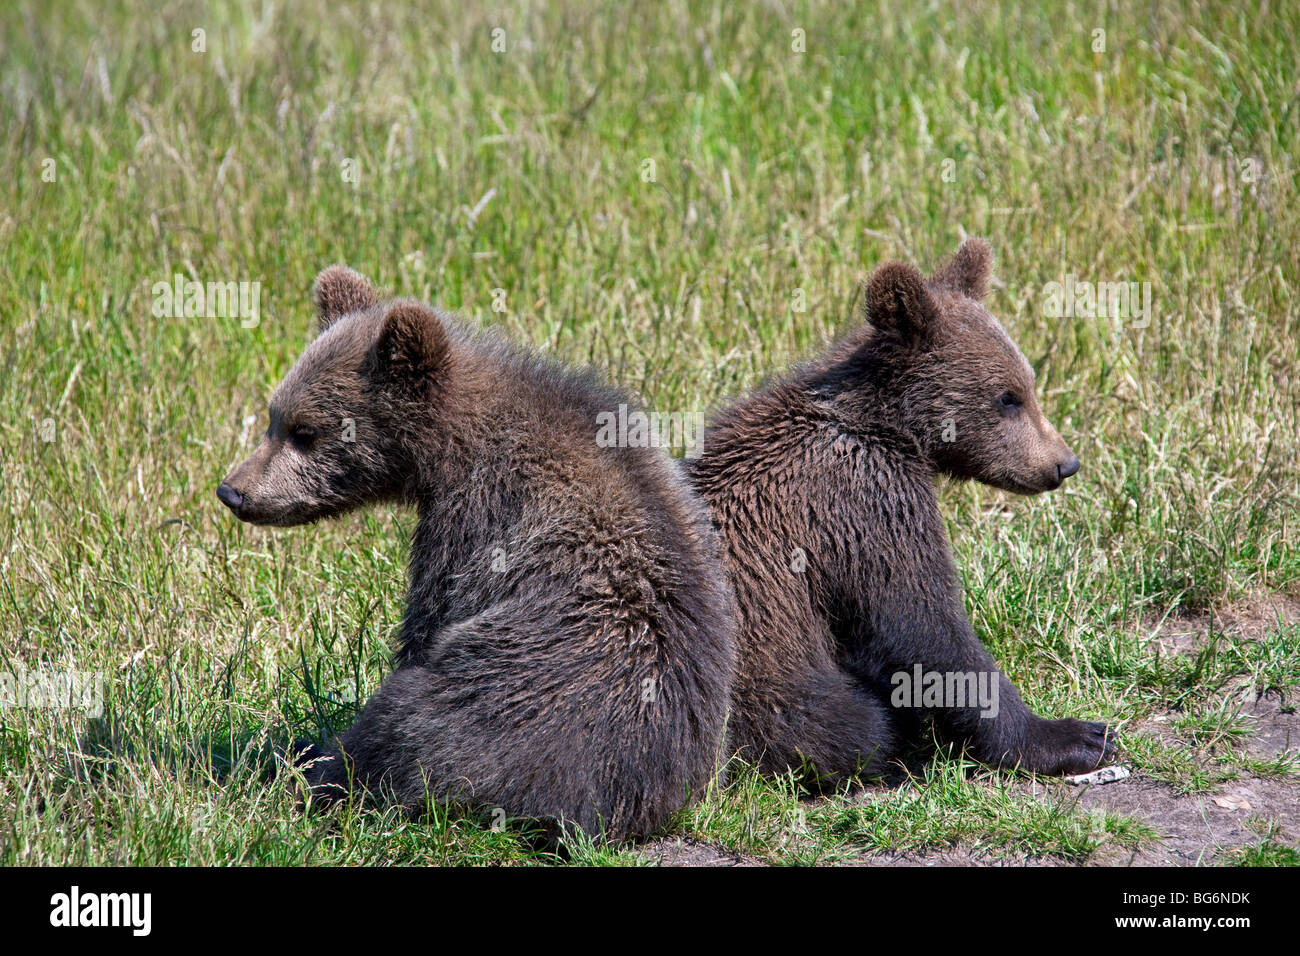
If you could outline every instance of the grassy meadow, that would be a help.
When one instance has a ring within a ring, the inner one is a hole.
[[[308,528],[260,529],[235,522],[213,490],[264,430],[267,396],[313,335],[310,282],[324,265],[345,261],[390,293],[433,301],[572,364],[592,364],[661,410],[709,410],[852,326],[868,269],[894,257],[933,267],[968,234],[991,239],[997,271],[989,302],[1037,370],[1042,405],[1084,464],[1060,491],[1033,499],[955,483],[941,492],[974,626],[1037,711],[1117,723],[1135,781],[1179,805],[1251,786],[1300,802],[1296,741],[1266,752],[1253,744],[1259,700],[1285,725],[1300,687],[1300,616],[1241,609],[1298,606],[1300,567],[1300,227],[1296,159],[1300,138],[1300,5],[1193,1],[1148,11],[1122,4],[670,3],[351,4],[18,2],[0,15],[0,593],[0,864],[520,864],[556,862],[512,832],[437,806],[421,819],[362,805],[306,816],[270,754],[292,740],[342,728],[388,671],[389,640],[402,615],[411,512],[374,510]],[[738,765],[649,848],[569,847],[575,863],[654,864],[665,841],[765,863],[832,863],[945,854],[1080,865],[1155,852],[1170,835],[1160,820],[1116,806],[1088,807],[1063,784],[975,768],[958,754],[924,753],[892,783],[816,800]],[[261,283],[258,318],[157,315],[154,284],[195,281]],[[1298,863],[1295,816],[1236,810],[1253,838],[1205,847],[1198,863]],[[1049,314],[1049,282],[1150,283],[1146,318]],[[68,672],[98,679],[103,706],[58,709],[15,692]]]

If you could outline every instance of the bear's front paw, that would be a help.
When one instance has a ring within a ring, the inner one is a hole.
[[[1020,769],[1050,775],[1071,775],[1091,772],[1111,762],[1116,754],[1116,738],[1113,730],[1103,723],[1067,718],[1056,720],[1042,720],[1033,728],[1017,762]]]

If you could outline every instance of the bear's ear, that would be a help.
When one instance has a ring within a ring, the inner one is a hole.
[[[324,332],[341,316],[376,305],[377,300],[369,281],[354,270],[342,265],[332,265],[319,273],[314,284],[314,296],[318,317],[318,332]]]
[[[931,284],[954,291],[976,300],[981,300],[987,292],[992,265],[992,256],[990,244],[985,239],[972,237],[965,240],[950,260],[934,273],[930,280]]]
[[[388,382],[419,391],[420,386],[430,384],[447,359],[450,347],[446,331],[441,319],[431,308],[419,303],[400,301],[391,306],[385,316],[374,348],[373,359],[377,376]]]
[[[879,266],[868,279],[865,301],[866,318],[876,330],[899,341],[908,342],[923,338],[933,327],[938,317],[938,309],[927,289],[923,275],[913,266],[898,261]]]

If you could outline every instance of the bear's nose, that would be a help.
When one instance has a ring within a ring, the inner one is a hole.
[[[1080,462],[1076,455],[1071,454],[1065,462],[1057,464],[1057,472],[1059,481],[1063,481],[1076,473],[1080,467]]]
[[[243,496],[224,481],[218,486],[217,493],[218,498],[228,507],[233,511],[237,511],[243,503]]]

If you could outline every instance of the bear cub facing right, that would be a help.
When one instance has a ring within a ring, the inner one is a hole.
[[[946,266],[927,279],[913,266],[894,262],[876,269],[868,281],[865,325],[822,357],[726,408],[706,434],[703,455],[688,465],[694,486],[708,504],[719,532],[740,618],[737,671],[728,728],[731,748],[769,772],[810,766],[824,782],[882,770],[906,738],[918,736],[927,715],[942,739],[961,744],[979,761],[1049,774],[1076,774],[1096,769],[1114,755],[1114,742],[1103,724],[1072,719],[1046,720],[1032,712],[980,642],[967,618],[934,484],[940,473],[1028,495],[1054,489],[1079,468],[1078,460],[1044,416],[1035,399],[1033,370],[998,322],[980,303],[988,286],[992,255],[984,240],[967,240]]]

